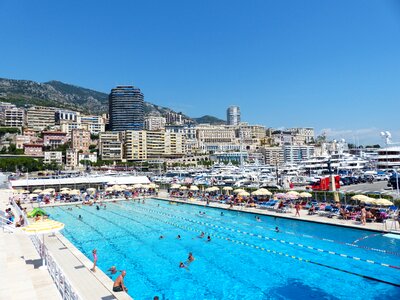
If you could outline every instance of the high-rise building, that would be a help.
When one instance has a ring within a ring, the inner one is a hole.
[[[230,106],[227,110],[227,125],[233,125],[235,126],[240,124],[241,118],[240,108],[237,106]]]
[[[71,143],[72,149],[74,149],[79,151],[81,150],[85,152],[89,151],[90,140],[90,132],[86,130],[80,129],[73,129],[71,133]]]
[[[55,114],[56,110],[55,108],[38,106],[34,106],[27,109],[27,126],[32,129],[37,130],[42,130],[48,127],[52,127],[55,126]]]
[[[144,97],[140,90],[131,86],[117,86],[116,88],[112,89],[109,98],[110,129],[113,131],[138,130],[143,130],[144,126]]]

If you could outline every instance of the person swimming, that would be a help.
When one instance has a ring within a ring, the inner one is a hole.
[[[278,226],[275,227],[275,232],[279,232],[280,231]]]
[[[224,213],[222,212],[219,214],[222,216],[224,216]]]
[[[177,239],[181,239],[181,236],[179,235],[177,235]]]
[[[162,235],[160,235],[159,239],[164,239],[164,236]]]
[[[261,221],[260,217],[258,217],[256,218],[257,222],[261,222]]]
[[[211,242],[211,237],[209,235],[207,238],[207,242]]]
[[[107,270],[109,272],[113,275],[117,273],[117,269],[116,266],[113,266]]]
[[[80,216],[79,214],[78,219],[80,219],[81,221],[82,217],[81,214]]]
[[[199,238],[203,238],[205,234],[203,233],[205,232],[201,232],[200,236],[199,237]]]
[[[96,206],[96,210],[100,210],[100,208],[97,204]]]
[[[179,267],[180,268],[187,268],[187,266],[182,262],[180,262]]]
[[[188,255],[188,260],[187,258],[188,263],[190,263],[194,261],[195,259],[193,255],[192,256],[192,252],[191,251]]]

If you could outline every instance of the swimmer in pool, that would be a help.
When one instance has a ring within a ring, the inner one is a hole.
[[[203,238],[204,236],[204,232],[201,232],[200,236],[199,237],[199,238]]]
[[[162,235],[160,235],[159,239],[164,239],[164,236]]]
[[[182,261],[181,263],[180,261],[179,268],[183,268],[188,269],[188,268]]]
[[[180,235],[179,235],[177,235],[177,239],[179,239],[180,241],[181,237]]]
[[[96,210],[100,210],[100,208],[97,204],[96,206]]]
[[[219,214],[222,216],[224,216],[224,213],[222,212]]]
[[[109,272],[113,275],[117,273],[117,268],[114,266],[113,266],[107,270]]]
[[[82,217],[81,214],[80,216],[79,214],[78,219],[80,219],[81,221]]]
[[[211,237],[209,235],[207,238],[207,242],[211,242]]]
[[[194,261],[195,259],[193,255],[192,256],[192,252],[191,251],[188,255],[188,257],[187,262],[190,263]]]
[[[280,231],[278,227],[276,225],[275,230],[277,232],[279,232]]]
[[[257,222],[261,222],[261,221],[260,217],[257,217]]]

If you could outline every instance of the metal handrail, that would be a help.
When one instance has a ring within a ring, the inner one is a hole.
[[[77,300],[82,299],[75,290],[70,283],[70,281],[65,274],[62,269],[51,254],[47,247],[42,243],[37,235],[32,235],[31,240],[35,248],[41,257],[47,267],[47,269],[61,295],[63,300]],[[29,221],[25,214],[18,206],[12,198],[11,200],[12,205],[17,212],[24,217],[26,224],[29,224]]]

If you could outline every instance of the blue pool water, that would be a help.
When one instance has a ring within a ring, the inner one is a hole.
[[[400,285],[400,269],[379,265],[400,266],[400,240],[372,232],[264,216],[260,216],[262,222],[257,222],[253,214],[230,211],[151,199],[147,199],[146,203],[130,202],[107,203],[107,209],[96,210],[96,206],[68,209],[64,207],[47,208],[52,217],[66,224],[63,234],[91,260],[91,250],[96,248],[98,253],[98,266],[105,272],[113,265],[128,272],[125,279],[130,295],[136,299],[152,299],[156,294],[162,299],[361,299],[400,299],[400,288],[395,286],[348,273],[351,272]],[[179,268],[179,261],[185,262],[190,251],[196,259],[191,263],[188,270]],[[211,243],[198,236],[202,231],[211,236]],[[274,230],[277,225],[280,230],[279,234]],[[77,215],[82,215],[83,219],[79,220]],[[200,210],[207,214],[200,215]],[[159,239],[160,234],[166,238]],[[176,238],[179,233],[181,240]]]

